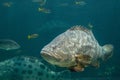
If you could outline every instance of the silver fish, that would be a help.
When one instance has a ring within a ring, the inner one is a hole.
[[[0,39],[0,49],[7,50],[13,50],[21,48],[20,47],[20,45],[16,42],[12,40],[8,39]]]
[[[112,56],[113,52],[113,45],[109,44],[103,45],[105,46],[100,46],[98,42],[95,38],[91,30],[88,29],[84,27],[80,26],[75,26],[62,33],[59,35],[48,44],[44,47],[43,48],[40,53],[41,53],[41,56],[48,62],[54,65],[60,66],[61,67],[65,67],[70,68],[68,69],[75,71],[73,70],[78,71],[84,71],[84,68],[90,65],[97,67],[99,67],[99,63],[98,59],[102,59],[104,60]]]
[[[0,62],[0,80],[63,80],[64,78],[65,77],[61,75],[64,74],[64,70],[63,72],[55,72],[51,70],[38,59],[34,57],[19,56],[17,57],[16,57],[6,60],[2,62]],[[67,72],[66,70],[65,73]]]

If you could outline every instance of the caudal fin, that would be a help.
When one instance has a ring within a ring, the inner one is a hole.
[[[105,60],[109,59],[111,56],[112,58],[114,47],[112,44],[107,44],[103,46],[104,55],[102,59]]]

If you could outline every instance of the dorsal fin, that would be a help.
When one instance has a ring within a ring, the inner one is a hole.
[[[69,29],[70,31],[75,30],[81,30],[87,33],[91,32],[90,31],[89,29],[85,27],[80,25],[75,25],[77,26],[74,26]]]

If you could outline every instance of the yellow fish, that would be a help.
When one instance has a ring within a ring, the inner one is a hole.
[[[38,38],[39,36],[39,34],[30,34],[32,35],[28,35],[27,38],[29,39]]]
[[[39,13],[40,12],[46,13],[50,13],[52,12],[48,9],[40,7],[41,8],[38,8]]]
[[[86,2],[84,1],[75,1],[76,6],[77,5],[81,5],[82,6],[86,5]]]

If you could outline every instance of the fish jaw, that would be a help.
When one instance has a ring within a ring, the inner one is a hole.
[[[51,55],[51,52],[48,52],[43,50],[40,52],[42,57],[48,62],[54,65],[58,65],[59,63],[59,59],[54,56],[56,55],[52,55],[53,53]]]
[[[60,53],[62,54],[53,52],[42,50],[41,51],[41,55],[43,58],[44,59],[49,63],[53,65],[55,65],[61,67],[68,67],[72,66],[76,64],[75,59],[75,55],[63,54],[64,53]]]

